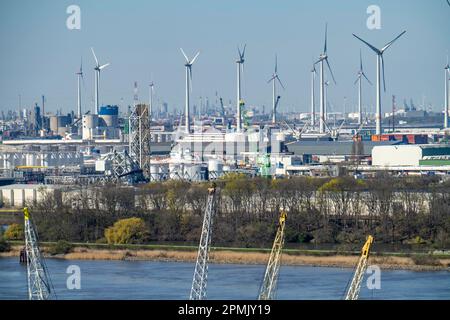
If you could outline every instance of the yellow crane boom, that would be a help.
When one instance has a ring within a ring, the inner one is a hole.
[[[362,280],[368,265],[368,260],[372,243],[374,239],[371,235],[369,235],[362,249],[360,258],[359,260],[353,277],[349,288],[346,295],[345,300],[357,300],[359,296]]]
[[[279,223],[276,235],[271,252],[268,263],[266,268],[264,278],[260,290],[259,296],[258,300],[270,300],[274,299],[275,295],[279,271],[281,260],[282,249],[284,244],[284,235],[285,225],[287,214],[285,211],[281,211],[279,219]]]

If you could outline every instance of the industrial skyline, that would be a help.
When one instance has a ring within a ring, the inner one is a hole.
[[[283,82],[286,86],[278,111],[310,112],[310,60],[319,54],[323,45],[323,25],[328,22],[328,44],[335,76],[340,79],[338,85],[328,88],[328,100],[336,110],[342,111],[345,96],[349,111],[356,111],[358,103],[357,93],[354,89],[354,61],[358,59],[361,48],[365,57],[365,72],[370,79],[375,79],[374,57],[363,44],[355,42],[352,33],[356,33],[378,47],[399,30],[409,30],[400,46],[391,52],[386,63],[386,76],[389,80],[389,86],[383,97],[383,112],[389,111],[391,95],[395,94],[401,100],[410,98],[433,106],[434,111],[443,110],[443,101],[441,71],[449,46],[445,31],[450,26],[447,3],[411,1],[407,5],[382,1],[377,2],[381,9],[381,30],[369,30],[366,26],[368,1],[350,1],[344,4],[329,1],[320,4],[286,1],[282,7],[273,6],[273,1],[239,2],[239,11],[232,2],[219,2],[214,9],[200,1],[187,8],[178,1],[150,5],[139,1],[130,6],[116,2],[81,2],[81,30],[68,30],[65,26],[67,4],[51,5],[49,1],[43,1],[36,7],[30,1],[6,2],[1,3],[0,18],[0,34],[7,50],[2,51],[0,65],[3,75],[0,80],[0,110],[17,108],[20,93],[22,106],[32,106],[45,93],[47,112],[62,108],[66,112],[77,109],[77,78],[73,75],[79,68],[80,57],[84,59],[83,111],[92,110],[95,102],[93,61],[90,48],[94,47],[103,60],[113,63],[102,80],[101,104],[122,104],[122,112],[132,101],[134,80],[144,87],[150,80],[150,73],[158,84],[154,98],[155,103],[164,101],[180,110],[185,104],[184,69],[179,67],[179,46],[190,52],[199,49],[203,55],[195,70],[196,84],[192,91],[191,101],[197,101],[199,96],[213,98],[216,91],[227,102],[236,98],[235,51],[237,45],[247,43],[245,75],[243,79],[242,94],[247,105],[265,106],[268,111],[273,101],[272,93],[267,88],[267,74],[273,72],[273,55],[279,54],[279,64],[283,66]],[[374,90],[365,90],[363,105],[375,108]],[[265,39],[276,39],[276,47],[269,45]],[[269,18],[279,21],[273,26],[265,23]],[[187,25],[187,29],[180,32],[179,25]],[[240,19],[246,22],[240,24],[232,23]],[[96,24],[96,19],[103,19],[104,23]],[[192,15],[203,19],[189,19]],[[151,25],[162,26],[155,29]]]

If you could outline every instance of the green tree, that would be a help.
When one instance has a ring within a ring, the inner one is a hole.
[[[24,238],[24,226],[21,224],[11,224],[7,229],[4,234],[4,238],[7,240],[23,240]]]
[[[139,218],[129,218],[127,219],[122,219],[115,222],[113,226],[106,229],[105,232],[105,238],[109,244],[122,244],[141,243],[145,241],[148,235],[148,231],[144,221]]]

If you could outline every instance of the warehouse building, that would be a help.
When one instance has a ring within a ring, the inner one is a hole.
[[[372,166],[408,166],[431,165],[450,165],[450,144],[427,144],[425,145],[403,145],[381,146],[375,146],[372,150]]]

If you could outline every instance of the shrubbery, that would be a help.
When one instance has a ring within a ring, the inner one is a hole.
[[[24,238],[24,228],[23,224],[11,224],[6,230],[4,234],[4,238],[7,240],[23,240]]]
[[[142,243],[146,240],[148,233],[145,223],[142,219],[138,218],[129,218],[127,219],[122,219],[114,223],[112,227],[107,228],[105,231],[105,238],[109,244],[131,244]]]

